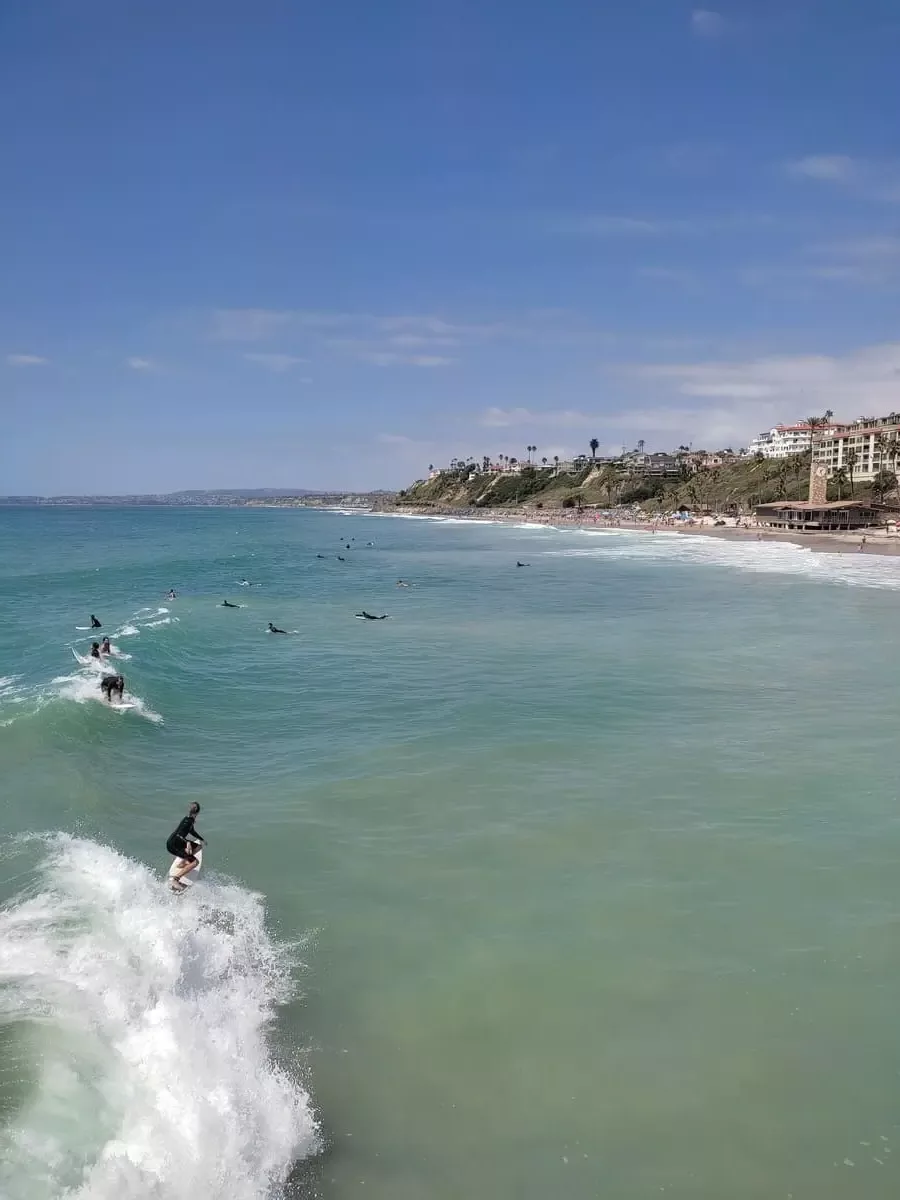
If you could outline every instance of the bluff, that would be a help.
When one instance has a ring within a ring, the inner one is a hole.
[[[470,464],[442,471],[431,479],[418,481],[397,495],[397,506],[426,509],[531,508],[552,509],[588,506],[614,507],[622,505],[638,506],[648,513],[678,510],[751,513],[755,505],[785,499],[806,499],[808,485],[810,456],[808,452],[788,459],[743,459],[710,469],[692,471],[686,466],[678,477],[660,477],[643,474],[622,463],[591,463],[567,473],[552,466],[522,466],[518,471],[485,472]],[[848,498],[852,490],[844,481],[830,481],[828,499]],[[858,498],[870,498],[873,487],[856,483],[851,493]]]

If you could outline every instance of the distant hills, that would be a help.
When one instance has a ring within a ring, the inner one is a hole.
[[[251,489],[209,489],[187,490],[161,494],[108,495],[1,496],[0,504],[4,506],[93,506],[161,505],[174,506],[207,505],[219,506],[257,504],[269,502],[347,500],[351,498],[361,500],[394,494],[386,491],[360,492],[337,490],[324,490],[272,488]]]

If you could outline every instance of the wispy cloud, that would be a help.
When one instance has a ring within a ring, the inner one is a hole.
[[[900,342],[865,347],[844,356],[804,355],[763,357],[742,361],[710,361],[637,366],[626,369],[631,376],[657,386],[668,387],[680,395],[733,401],[765,400],[770,411],[780,419],[793,412],[800,415],[829,408],[841,415],[851,417],[863,412],[889,411],[897,407],[900,378]]]
[[[44,357],[31,354],[15,353],[11,353],[6,356],[6,361],[8,365],[16,367],[25,367],[46,365],[49,360]]]
[[[807,156],[788,162],[785,168],[788,175],[796,179],[813,181],[839,186],[863,198],[886,203],[900,203],[900,163],[896,160],[868,160],[840,154],[818,154]]]
[[[378,367],[405,366],[424,368],[438,368],[451,366],[456,362],[455,358],[435,355],[404,354],[393,351],[359,350],[355,356],[360,360]]]
[[[664,225],[658,221],[638,217],[598,214],[566,217],[553,220],[550,225],[551,231],[563,234],[582,235],[601,237],[638,237],[655,236],[663,232]]]
[[[559,410],[535,411],[520,407],[506,409],[492,406],[483,412],[477,421],[480,425],[487,428],[548,427],[563,429],[573,429],[592,428],[605,419],[595,414],[589,414],[573,410]]]
[[[132,370],[141,371],[150,371],[154,369],[154,364],[151,360],[141,357],[136,357],[132,356],[125,359],[125,365]]]
[[[728,24],[723,16],[718,11],[703,9],[696,9],[691,12],[690,21],[691,32],[698,38],[713,40],[721,37],[728,31]]]
[[[747,230],[771,228],[777,225],[777,220],[769,214],[741,212],[687,217],[660,217],[596,214],[585,214],[554,218],[547,223],[549,233],[609,239],[613,238],[650,239],[666,235],[692,237],[733,233]]]
[[[296,314],[288,311],[249,308],[247,309],[225,309],[217,310],[212,314],[211,334],[213,338],[229,341],[255,341],[264,340],[280,332],[294,320]]]
[[[309,361],[307,358],[283,353],[269,353],[249,352],[244,354],[244,359],[274,373],[282,373]]]
[[[659,283],[695,293],[699,288],[699,279],[696,273],[687,269],[658,266],[644,266],[637,269],[638,278],[653,283]]]
[[[851,157],[843,155],[810,155],[787,163],[787,172],[794,177],[824,181],[847,182],[855,178],[858,172],[857,164]]]

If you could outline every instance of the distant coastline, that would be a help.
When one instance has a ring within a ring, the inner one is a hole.
[[[359,508],[371,507],[394,499],[395,494],[391,492],[312,491],[301,489],[242,489],[224,490],[200,490],[161,494],[114,495],[5,496],[0,497],[0,508],[55,507],[324,507],[341,506]]]

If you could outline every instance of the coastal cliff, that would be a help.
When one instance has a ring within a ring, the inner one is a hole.
[[[786,459],[744,459],[707,470],[684,471],[678,476],[659,477],[629,470],[618,463],[590,463],[569,473],[554,467],[524,466],[515,471],[485,472],[470,464],[442,471],[432,478],[418,481],[397,495],[397,506],[425,509],[528,508],[554,509],[587,506],[639,506],[648,512],[673,511],[679,509],[749,512],[757,505],[780,500],[806,497],[809,473],[809,453]],[[839,497],[837,484],[830,482],[828,499],[848,498],[850,490],[845,484]],[[872,486],[857,483],[852,492],[858,498],[869,498]]]

